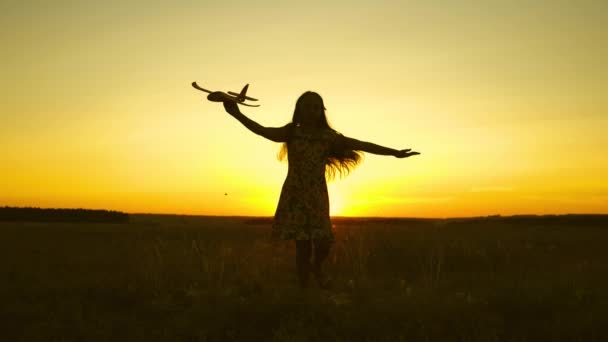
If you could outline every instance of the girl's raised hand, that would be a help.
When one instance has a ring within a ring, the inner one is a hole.
[[[227,112],[230,114],[236,114],[240,113],[240,111],[236,102],[232,101],[223,101],[223,104],[226,111]]]
[[[411,151],[411,149],[404,149],[396,152],[395,157],[400,158],[404,158],[409,157],[415,155],[419,155],[420,153],[415,151]]]

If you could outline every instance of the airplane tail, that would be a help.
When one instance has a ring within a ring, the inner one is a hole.
[[[249,84],[246,84],[243,88],[240,94],[239,93],[239,97],[244,98],[242,99],[246,98],[246,94],[248,89]]]
[[[253,101],[257,101],[258,100],[247,96],[246,95],[248,88],[249,84],[246,84],[243,88],[240,93],[230,92],[231,91],[227,92],[231,95],[238,96],[236,97],[240,100],[239,101],[249,100]]]

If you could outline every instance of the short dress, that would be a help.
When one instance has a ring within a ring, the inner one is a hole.
[[[337,142],[341,135],[335,131],[328,129],[314,132],[306,131],[299,127],[295,126],[288,147],[288,173],[284,182],[272,226],[272,237],[276,239],[289,240],[322,240],[330,243],[335,241],[329,211],[329,200],[325,172],[326,162],[330,151]]]

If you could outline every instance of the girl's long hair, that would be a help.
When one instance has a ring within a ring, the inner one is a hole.
[[[349,174],[362,160],[362,153],[354,150],[345,148],[336,144],[331,149],[326,161],[325,175],[329,179],[333,179],[337,173],[342,177]],[[331,127],[328,121],[325,113],[326,109],[324,105],[321,97],[317,92],[307,91],[298,98],[291,123],[289,125],[289,141],[283,144],[277,158],[282,161],[288,159],[288,152],[290,141],[293,136],[295,126],[300,124],[303,113],[301,109],[302,100],[307,96],[313,96],[317,97],[321,104],[322,108],[322,113],[317,126],[320,129],[326,129],[331,130],[337,134],[340,134]]]

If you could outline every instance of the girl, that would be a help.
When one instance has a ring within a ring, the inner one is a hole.
[[[284,183],[272,225],[272,237],[276,239],[295,240],[296,250],[296,266],[300,287],[307,288],[309,273],[313,274],[320,288],[329,289],[329,279],[321,270],[322,263],[329,253],[331,244],[335,241],[329,214],[329,205],[326,178],[333,178],[335,174],[346,175],[361,161],[360,151],[381,155],[389,155],[402,158],[420,154],[409,149],[397,150],[344,136],[332,129],[328,123],[322,98],[319,94],[309,91],[298,97],[292,121],[283,127],[264,127],[242,114],[235,102],[227,101],[223,103],[226,111],[238,120],[251,131],[270,140],[284,143],[278,158],[288,160],[288,173]],[[314,260],[310,260],[314,243]]]

